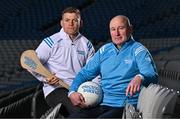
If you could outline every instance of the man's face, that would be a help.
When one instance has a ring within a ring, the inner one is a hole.
[[[62,18],[61,23],[61,25],[64,30],[68,35],[72,36],[76,36],[79,31],[80,25],[80,16],[74,13],[65,13]]]
[[[132,32],[132,27],[128,25],[128,21],[122,17],[116,17],[112,19],[110,23],[110,32],[113,43],[114,43],[118,46],[120,46],[124,43],[129,39],[130,35]]]

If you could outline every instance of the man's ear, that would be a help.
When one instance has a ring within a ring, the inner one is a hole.
[[[63,27],[63,24],[61,19],[60,22],[60,26]]]
[[[134,26],[130,25],[130,32],[132,35],[133,31],[133,27]]]
[[[81,20],[80,23],[80,27],[83,27],[83,20]]]

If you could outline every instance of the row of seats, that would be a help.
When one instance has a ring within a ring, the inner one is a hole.
[[[141,90],[140,95],[138,99],[138,102],[137,107],[133,107],[133,106],[127,103],[124,110],[123,119],[133,119],[137,118],[141,119],[152,118],[156,118],[160,119],[167,118],[175,118],[180,117],[179,111],[180,101],[180,95],[179,91],[174,90],[170,88],[165,87],[160,85],[155,84],[151,84],[147,87],[145,87]],[[50,108],[45,114],[41,116],[41,119],[50,118],[61,118],[59,117],[65,118],[61,115],[60,115],[63,110],[63,107],[60,102],[55,108]]]
[[[180,61],[178,60],[158,60],[160,61],[155,61],[158,71],[161,70],[166,70],[170,71],[179,72],[180,73],[179,67],[180,63]]]
[[[180,60],[179,50],[180,51],[179,43],[177,43],[178,45],[178,47],[171,48],[170,46],[170,48],[166,48],[159,51],[155,54],[154,55],[154,59],[157,61],[165,61],[176,60]]]
[[[54,22],[59,22],[60,15],[62,10],[66,7],[70,6],[74,6],[79,8],[83,8],[84,5],[85,7],[88,2],[89,4],[89,0],[64,0],[66,1],[60,0],[62,1],[56,0],[52,1],[46,0],[38,0],[18,1],[14,1],[15,3],[20,2],[18,4],[20,4],[19,8],[16,10],[13,9],[16,8],[17,4],[14,5],[13,6],[13,2],[10,1],[12,0],[7,0],[7,2],[2,2],[2,6],[1,3],[0,5],[4,11],[9,11],[8,13],[6,12],[1,13],[8,16],[7,17],[7,18],[2,17],[3,26],[2,29],[0,27],[1,35],[0,33],[0,38],[11,39],[27,39],[29,38],[34,40],[35,39],[40,39],[46,36],[43,32],[48,27],[52,27],[50,26],[54,24]],[[16,14],[12,16],[11,13],[16,13]],[[11,2],[13,7],[9,6]],[[4,24],[3,20],[4,22],[5,20],[6,24]],[[9,10],[5,10],[3,9],[8,9]],[[3,4],[6,3],[8,4]]]
[[[7,96],[3,97],[0,100],[0,118],[39,118],[46,113],[47,113],[48,110],[50,110],[50,107],[49,107],[44,99],[44,97],[42,89],[42,85],[40,84],[33,87],[28,88],[19,90],[15,92],[10,92],[12,93]]]
[[[19,91],[15,93],[13,93],[5,97],[0,99],[0,108],[8,105],[19,100],[24,97],[28,95],[33,93],[34,91],[35,93],[36,87],[31,87],[33,88],[23,89],[22,91],[22,89]]]
[[[150,38],[140,39],[139,41],[144,45],[152,52],[154,52],[152,53],[159,55],[156,53],[161,53],[161,52],[165,55],[167,55],[165,54],[169,52],[165,52],[169,49],[170,51],[170,48],[173,53],[174,49],[172,48],[175,48],[179,46],[180,44],[180,38],[178,37],[172,37],[170,38]],[[178,54],[177,51],[176,53]]]
[[[180,30],[179,23],[178,24],[180,14],[179,9],[180,4],[177,0],[173,0],[166,2],[158,0],[144,0],[134,1],[128,0],[124,1],[118,0],[100,0],[96,1],[90,0],[66,0],[58,1],[60,0],[50,1],[46,0],[42,1],[33,0],[24,2],[25,1],[16,1],[12,2],[11,0],[7,0],[7,2],[3,1],[2,3],[8,3],[1,5],[4,11],[10,11],[10,13],[18,12],[18,14],[12,17],[11,15],[7,13],[8,18],[2,21],[6,21],[6,24],[3,23],[4,26],[1,31],[0,37],[10,39],[20,39],[24,38],[39,39],[46,35],[50,35],[48,33],[44,34],[43,31],[45,31],[49,28],[52,28],[52,25],[57,25],[59,28],[59,23],[60,13],[64,8],[70,6],[74,6],[80,8],[82,12],[82,16],[85,24],[83,30],[82,28],[82,33],[86,35],[89,39],[96,40],[101,40],[105,41],[109,38],[108,29],[109,20],[115,15],[120,14],[127,15],[130,19],[136,30],[134,36],[138,38],[149,38],[172,37],[179,37],[178,31]],[[14,3],[14,7],[6,7]],[[1,13],[6,15],[6,12]],[[50,30],[56,30],[55,28]],[[17,10],[13,10],[17,8]],[[7,10],[5,9],[10,8]],[[98,16],[101,15],[101,17]]]
[[[165,2],[159,0],[153,1],[148,1],[140,0],[136,2],[133,2],[129,0],[124,1],[118,0],[110,0],[112,1],[104,0],[98,0],[88,8],[83,10],[82,13],[84,20],[85,25],[83,31],[82,29],[83,32],[88,38],[98,40],[107,40],[108,37],[109,39],[108,28],[109,20],[114,16],[120,14],[127,15],[130,19],[135,29],[134,36],[137,38],[157,38],[172,37],[179,36],[177,31],[179,31],[179,29],[177,26],[176,21],[178,21],[179,15],[179,11],[174,8],[178,8],[179,4],[180,3],[176,0]],[[166,22],[168,18],[172,20],[171,22]],[[99,14],[101,14],[101,17],[99,17]],[[172,30],[175,28],[177,30]]]
[[[0,108],[0,118],[30,118],[30,114],[31,110],[30,111],[31,107],[31,104],[33,95],[31,95],[33,94],[29,95],[25,97],[24,97],[21,99],[7,106]]]
[[[154,118],[162,119],[165,118],[176,118],[180,117],[179,110],[180,102],[180,93],[172,89],[167,88],[160,85],[154,84],[152,84],[147,87],[148,88],[144,87],[141,91],[138,100],[137,108],[127,103],[125,107],[126,110],[124,111],[123,118],[126,119],[130,119],[141,118],[139,119]]]
[[[22,68],[20,65],[20,56],[22,52],[28,49],[34,49],[39,45],[40,41],[36,40],[0,40],[0,53],[1,51],[0,60],[0,81],[2,86],[0,89],[5,91],[9,90],[13,90],[13,89],[18,87],[25,83],[28,83],[28,81],[33,81],[34,79],[34,78],[30,73],[23,69]]]
[[[158,60],[157,59],[156,64],[158,70],[159,78],[159,84],[170,88],[174,89],[178,91],[180,91],[180,71],[179,69],[180,61],[176,60]]]

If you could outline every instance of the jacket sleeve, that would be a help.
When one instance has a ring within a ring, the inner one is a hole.
[[[71,92],[72,91],[77,91],[79,86],[84,82],[89,81],[94,79],[92,78],[94,78],[98,75],[100,74],[100,57],[99,50],[89,61],[81,70],[77,75],[73,81],[72,85],[71,86],[69,91]]]
[[[86,61],[86,65],[90,59],[94,56],[95,52],[95,50],[91,42],[89,41],[87,44],[88,52],[88,56]],[[99,75],[96,77],[91,81],[98,83],[100,82],[101,78],[101,76]]]
[[[152,57],[149,51],[143,46],[139,46],[139,47],[135,49],[135,57],[137,64],[140,74],[144,77],[144,79],[142,83],[143,85],[147,86],[151,83],[157,83],[158,81],[158,75],[156,67]]]

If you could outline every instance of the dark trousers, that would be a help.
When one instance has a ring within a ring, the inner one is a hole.
[[[93,108],[83,109],[79,110],[79,111],[72,114],[67,118],[96,118],[100,119],[107,118],[117,118],[121,119],[122,118],[123,110],[125,108],[121,107],[123,108],[112,107],[106,106],[99,106],[101,105],[98,106]]]
[[[46,96],[46,100],[47,104],[51,107],[55,107],[57,104],[62,103],[62,107],[63,106],[60,111],[61,111],[62,115],[66,117],[70,114],[75,112],[79,110],[81,108],[73,106],[69,98],[68,97],[68,90],[64,88],[58,88],[56,89],[48,95]]]

